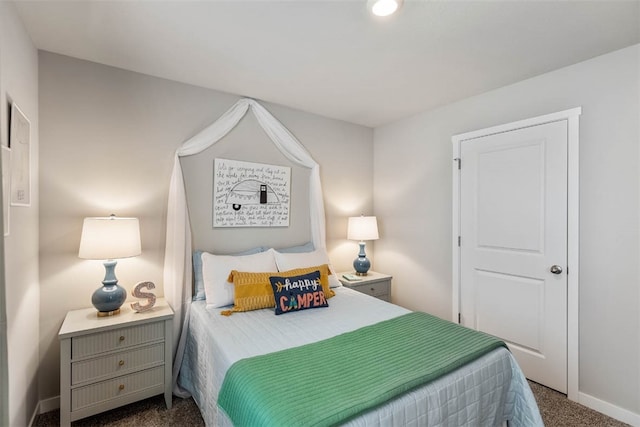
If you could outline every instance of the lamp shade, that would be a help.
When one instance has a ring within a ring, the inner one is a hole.
[[[348,227],[347,238],[350,240],[357,240],[361,241],[370,240],[375,240],[379,238],[376,216],[360,216],[358,217],[348,217]]]
[[[80,245],[78,257],[85,259],[96,259],[101,260],[125,258],[136,256],[141,254],[141,244],[140,237],[139,222],[137,218],[124,218],[111,216],[109,217],[93,217],[85,218],[84,220]]]

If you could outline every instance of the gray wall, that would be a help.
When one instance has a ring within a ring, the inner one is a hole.
[[[40,329],[41,344],[40,397],[44,399],[59,395],[59,349],[57,333],[67,310],[91,306],[89,297],[105,275],[101,262],[80,260],[77,256],[83,217],[111,214],[140,217],[142,244],[142,256],[118,261],[117,278],[129,291],[139,281],[148,280],[158,284],[157,295],[162,295],[162,280],[168,187],[175,151],[183,142],[220,117],[239,97],[40,51],[40,73],[41,157],[41,233],[40,246],[41,292]],[[330,258],[337,269],[347,269],[357,251],[357,244],[346,240],[346,217],[372,212],[373,130],[266,103],[265,107],[297,137],[320,165],[326,212],[327,242]],[[211,230],[211,188],[214,157],[288,165],[259,127],[250,113],[226,138],[202,154],[182,160],[196,246],[225,254],[259,244],[298,244],[309,240],[307,195],[303,194],[309,174],[303,170],[293,170],[292,215],[290,228],[276,230]]]
[[[640,155],[639,150],[640,46],[635,46],[405,119],[374,130],[374,212],[381,220],[381,237],[376,246],[376,263],[379,270],[394,275],[393,298],[395,302],[410,308],[430,312],[447,319],[451,318],[452,142],[452,135],[580,106],[584,108],[580,121],[580,345],[580,392],[640,415],[640,294],[639,289]]]
[[[30,121],[31,129],[31,203],[30,207],[10,206],[10,235],[4,238],[4,270],[7,328],[8,390],[8,421],[11,426],[28,425],[38,404],[38,377],[39,355],[38,343],[39,329],[38,315],[40,299],[38,267],[38,136],[38,74],[37,53],[19,19],[12,3],[0,1],[0,39],[2,55],[0,62],[1,89],[0,98],[0,141],[5,147],[8,143],[8,126],[9,102],[16,102]]]

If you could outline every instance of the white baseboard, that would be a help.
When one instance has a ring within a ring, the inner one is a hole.
[[[578,403],[602,413],[608,416],[636,427],[640,427],[640,414],[635,413],[584,393],[579,392],[578,397]]]
[[[32,427],[38,415],[58,409],[59,409],[60,405],[60,399],[58,395],[54,397],[39,401],[33,413],[30,421],[28,425]]]
[[[43,400],[41,400],[39,405],[40,409],[39,413],[41,414],[55,410],[60,408],[60,399],[59,395],[54,397]]]

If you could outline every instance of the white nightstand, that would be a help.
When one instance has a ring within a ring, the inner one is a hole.
[[[163,393],[168,410],[172,405],[172,326],[173,312],[164,299],[158,299],[152,310],[141,313],[134,312],[127,301],[121,308],[121,314],[110,317],[97,317],[95,307],[67,312],[58,336],[61,346],[60,415],[61,426],[68,426],[73,421],[159,394]]]
[[[342,276],[348,274],[355,275],[354,271],[348,272],[338,273],[339,281],[345,286],[355,290],[375,297],[384,301],[391,302],[391,284],[392,276],[390,275],[379,273],[369,270],[367,276],[357,276],[358,280],[347,280]]]

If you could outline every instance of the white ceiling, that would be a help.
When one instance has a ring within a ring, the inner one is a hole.
[[[598,0],[594,1],[480,0],[407,0],[398,14],[387,19],[375,18],[367,13],[366,0],[210,1],[37,1],[15,1],[18,12],[37,48],[151,75],[259,99],[354,123],[375,127],[410,115],[509,84],[640,42],[640,1]]]

